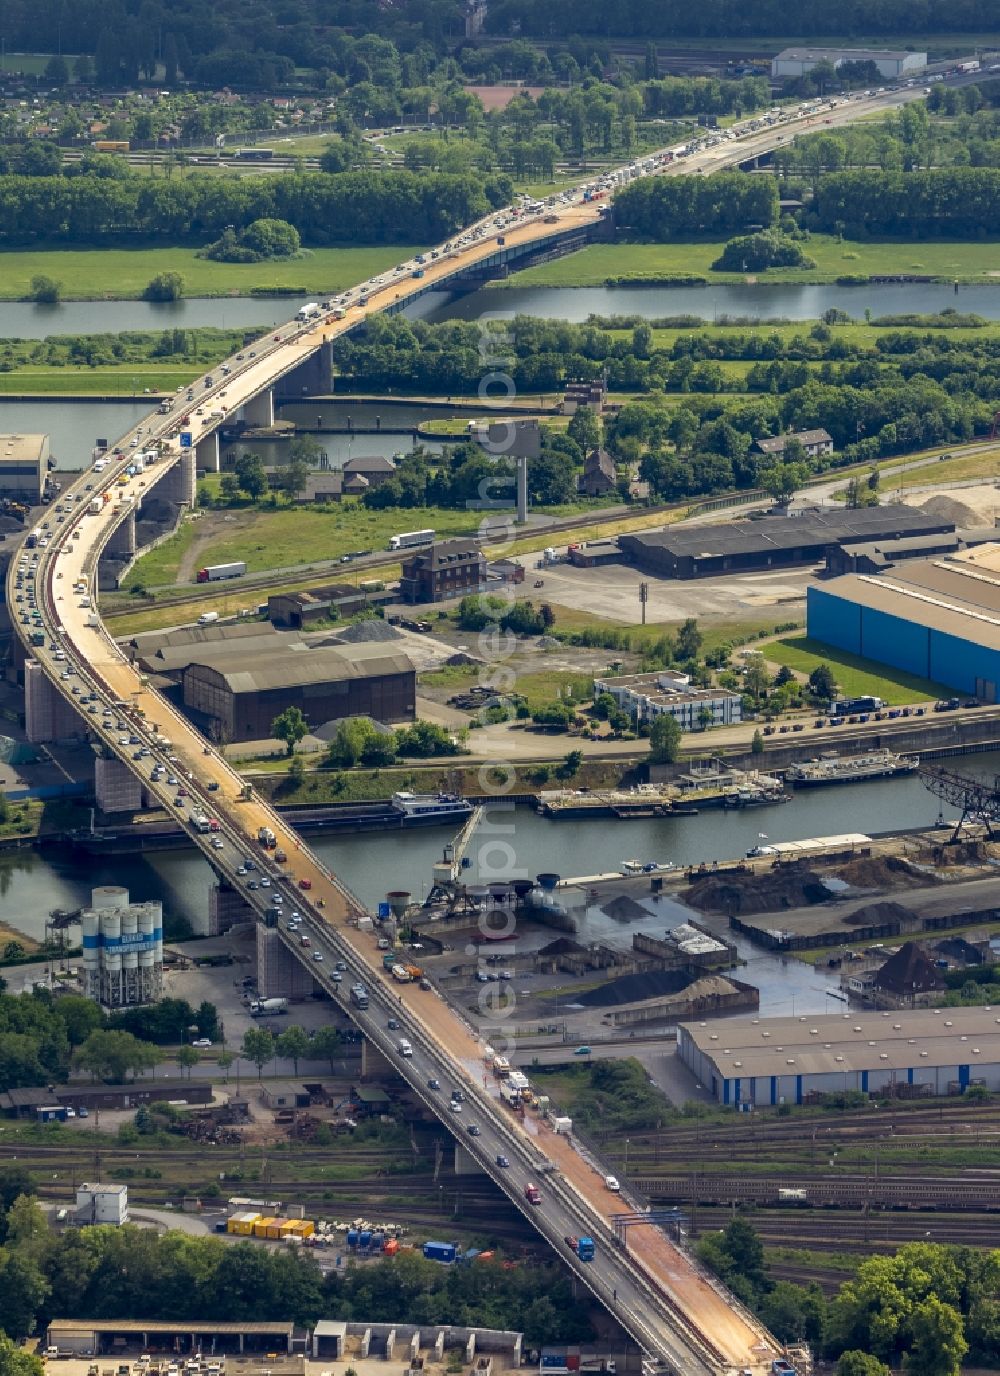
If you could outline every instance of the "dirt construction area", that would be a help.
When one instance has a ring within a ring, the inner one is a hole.
[[[641,624],[640,583],[648,585],[647,622],[681,622],[690,617],[702,620],[737,620],[775,611],[779,620],[794,620],[803,615],[806,589],[813,580],[811,567],[689,580],[660,579],[625,564],[608,564],[589,569],[559,563],[538,571],[529,567],[524,587],[529,588],[537,577],[544,579],[544,589],[534,595],[553,605],[586,612],[619,624]]]

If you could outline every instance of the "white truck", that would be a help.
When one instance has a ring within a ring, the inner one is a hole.
[[[197,620],[197,625],[205,626],[213,624],[219,620],[219,613],[216,611],[210,611],[200,615]]]
[[[310,302],[303,305],[296,313],[296,320],[301,321],[306,321],[321,315],[321,309],[318,302]]]
[[[89,514],[99,514],[103,507],[103,499],[99,496],[95,496],[91,498],[88,508]]]
[[[274,1016],[288,1013],[288,998],[276,998],[257,999],[252,1001],[250,1007],[250,1016],[256,1018]]]

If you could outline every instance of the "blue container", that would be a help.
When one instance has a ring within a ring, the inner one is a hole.
[[[347,1243],[349,1247],[355,1247],[358,1243],[358,1229],[352,1228],[347,1231]]]
[[[372,1239],[372,1234],[370,1230],[361,1230],[358,1239],[358,1245],[362,1248],[366,1248],[370,1247]]]
[[[457,1251],[455,1244],[436,1241],[427,1241],[423,1247],[423,1254],[425,1258],[445,1263],[450,1263],[456,1260]]]

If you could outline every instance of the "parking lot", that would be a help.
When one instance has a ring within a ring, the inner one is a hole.
[[[641,624],[640,584],[648,587],[647,622],[679,622],[691,617],[701,620],[742,620],[774,614],[776,620],[796,620],[803,614],[806,589],[814,579],[811,567],[687,580],[668,580],[645,574],[633,567],[615,562],[586,570],[569,564],[550,565],[543,570],[534,569],[535,555],[522,560],[530,574],[522,588],[530,587],[537,579],[543,580],[543,590],[534,595],[551,603],[586,612],[619,624]]]

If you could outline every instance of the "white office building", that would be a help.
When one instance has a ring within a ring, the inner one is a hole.
[[[84,993],[109,1010],[150,1003],[160,998],[163,992],[163,937],[162,906],[161,902],[130,903],[128,890],[121,886],[105,885],[92,889],[91,905],[81,913],[83,954]]]
[[[121,1226],[129,1222],[128,1193],[127,1186],[92,1183],[84,1183],[76,1188],[76,1222],[82,1226],[106,1225]]]
[[[742,701],[740,695],[720,688],[698,688],[693,685],[689,676],[678,672],[664,671],[594,680],[595,695],[607,692],[613,697],[618,707],[637,720],[639,724],[650,723],[658,716],[668,714],[674,717],[684,731],[736,724],[742,720]]]

